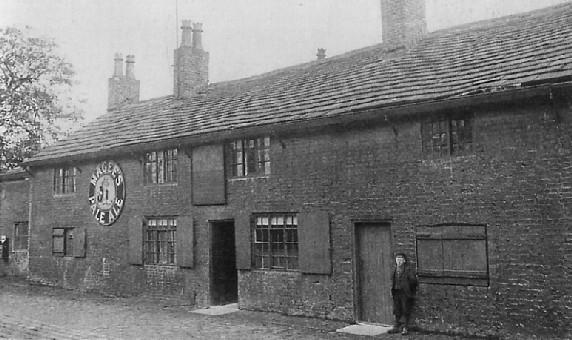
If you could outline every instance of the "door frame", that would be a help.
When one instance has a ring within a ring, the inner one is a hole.
[[[208,256],[209,262],[209,272],[208,276],[209,280],[208,282],[209,292],[209,305],[213,307],[213,296],[214,272],[213,249],[213,239],[215,224],[224,223],[233,223],[234,235],[236,235],[236,224],[235,219],[231,218],[225,218],[223,219],[212,219],[207,221],[209,226],[208,230],[209,234],[208,236],[209,244],[209,252]],[[236,238],[233,238],[235,249],[235,262],[236,260]],[[237,300],[238,298],[238,269],[237,271]]]
[[[351,220],[352,226],[352,255],[353,259],[352,263],[353,277],[353,317],[355,322],[359,322],[361,307],[360,302],[360,287],[358,271],[359,267],[358,260],[359,253],[357,232],[358,234],[358,226],[374,224],[387,226],[389,228],[390,236],[390,251],[393,255],[394,249],[394,240],[392,218],[377,218],[373,217],[371,218],[360,218]]]

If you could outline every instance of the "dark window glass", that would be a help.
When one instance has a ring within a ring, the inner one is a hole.
[[[175,265],[176,263],[175,249],[176,243],[176,229],[177,223],[175,218],[163,218],[157,217],[147,219],[145,236],[144,241],[144,258],[146,264],[152,264]]]
[[[156,151],[146,153],[144,160],[144,174],[145,184],[157,184],[177,182],[177,149],[168,149],[170,150]]]
[[[262,138],[246,139],[236,140],[229,143],[228,148],[230,164],[229,165],[229,175],[232,177],[241,177],[261,175],[266,175],[270,174],[270,137],[264,137]]]
[[[297,216],[290,214],[270,214],[268,215],[257,215],[254,220],[253,257],[254,267],[260,269],[289,270],[298,270],[298,248],[297,225]]]
[[[460,154],[471,152],[473,143],[472,124],[472,118],[455,119],[448,117],[441,117],[440,119],[424,122],[422,126],[423,132],[422,136],[423,150],[426,154],[430,154],[438,156],[444,156]]]

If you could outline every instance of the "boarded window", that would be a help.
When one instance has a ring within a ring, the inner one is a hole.
[[[488,271],[487,240],[486,225],[438,225],[436,226],[418,226],[416,232],[418,275],[424,282],[433,283],[471,285],[488,285],[489,276]]]
[[[194,205],[213,205],[226,204],[226,182],[224,168],[224,149],[223,145],[209,145],[192,148],[192,196]]]

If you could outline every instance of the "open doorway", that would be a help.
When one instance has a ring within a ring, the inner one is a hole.
[[[211,254],[210,279],[211,305],[221,305],[238,302],[237,274],[234,229],[234,221],[225,220],[223,221],[211,221]]]

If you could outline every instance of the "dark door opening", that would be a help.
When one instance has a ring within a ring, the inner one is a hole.
[[[234,221],[216,221],[211,223],[211,282],[210,286],[211,294],[211,305],[220,305],[237,302],[238,301],[237,276],[234,230]]]
[[[385,324],[391,324],[393,318],[392,314],[391,281],[392,258],[390,225],[386,223],[360,223],[356,225],[356,255],[357,259],[356,264],[358,319],[362,321]]]

